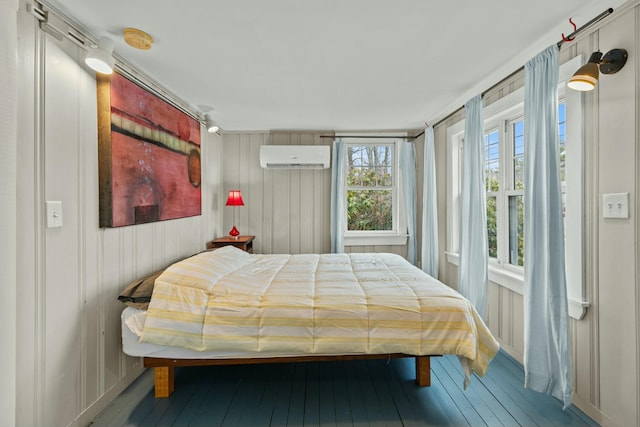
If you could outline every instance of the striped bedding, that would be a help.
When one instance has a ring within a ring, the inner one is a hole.
[[[336,254],[252,255],[228,245],[214,251],[205,252],[174,264],[157,278],[140,341],[153,344],[182,347],[200,351],[223,351],[246,352],[247,356],[270,354],[327,355],[404,353],[410,355],[454,354],[461,356],[464,368],[483,376],[499,345],[470,303],[456,292],[410,264],[402,257],[392,254]]]

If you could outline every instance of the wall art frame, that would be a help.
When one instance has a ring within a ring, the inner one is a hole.
[[[98,125],[99,227],[118,227],[201,215],[201,189],[200,122],[119,73],[105,75],[97,73]]]

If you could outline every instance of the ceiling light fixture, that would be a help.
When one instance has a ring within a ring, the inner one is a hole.
[[[205,124],[208,132],[210,133],[214,133],[218,132],[219,128],[219,127],[213,119],[210,113],[206,113],[205,116]]]
[[[612,49],[603,56],[601,52],[593,52],[590,57],[588,62],[577,70],[567,84],[569,88],[580,91],[589,91],[594,89],[598,81],[600,71],[604,74],[614,74],[623,68],[627,60],[628,55],[626,50],[622,49]]]
[[[137,49],[143,50],[147,50],[151,49],[154,40],[152,36],[145,32],[141,30],[134,28],[125,28],[123,31],[124,39],[127,44]]]
[[[84,62],[91,68],[96,71],[105,74],[111,74],[115,65],[115,60],[112,54],[114,45],[113,41],[109,38],[104,36],[99,39],[97,47],[93,48],[88,51]]]

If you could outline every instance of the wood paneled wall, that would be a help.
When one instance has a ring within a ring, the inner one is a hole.
[[[69,41],[60,42],[39,30],[37,21],[22,8],[18,17],[19,36],[17,180],[17,300],[17,353],[16,425],[85,425],[142,371],[140,359],[123,355],[120,334],[120,314],[124,306],[116,299],[120,291],[132,280],[205,248],[206,236],[219,234],[221,221],[211,197],[220,184],[221,137],[202,133],[202,216],[113,229],[99,229],[98,223],[97,118],[95,74],[82,66],[85,51]],[[62,228],[46,228],[44,207],[47,200],[62,200],[63,224]]]
[[[330,253],[330,226],[331,168],[315,170],[277,169],[261,169],[259,159],[260,145],[333,145],[333,138],[321,137],[331,132],[310,132],[282,131],[278,132],[230,133],[224,134],[223,165],[223,185],[218,197],[219,206],[224,206],[229,189],[240,188],[246,206],[236,208],[224,207],[223,234],[233,227],[235,210],[235,224],[242,234],[255,235],[254,252],[266,254],[277,253]],[[393,246],[346,246],[345,252],[391,252],[406,256],[406,245]]]
[[[587,59],[592,51],[606,52],[613,48],[625,48],[629,54],[629,61],[618,74],[601,77],[596,90],[583,94],[585,121],[584,131],[585,251],[585,278],[588,298],[591,305],[582,321],[571,319],[570,327],[574,388],[574,403],[604,426],[640,425],[640,275],[638,269],[640,254],[638,243],[640,239],[640,201],[637,196],[640,185],[640,29],[640,2],[636,0],[626,4],[561,51],[561,63],[581,54]],[[504,349],[522,362],[524,344],[524,300],[522,295],[490,282],[488,292],[488,324]],[[628,192],[630,196],[630,219],[603,219],[601,212],[602,194]],[[446,173],[446,128],[463,117],[456,115],[436,128],[436,151],[439,171]],[[454,288],[457,284],[457,266],[449,264],[441,251],[440,279]],[[488,98],[498,99],[522,85],[522,75],[517,76],[489,93]],[[445,236],[448,217],[440,217],[439,234]],[[438,180],[438,195],[448,192],[445,180]]]
[[[233,133],[224,135],[223,154],[223,180],[218,200],[224,211],[223,234],[227,233],[233,227],[235,209],[235,224],[243,235],[255,235],[254,253],[315,253],[330,252],[330,215],[331,169],[306,170],[284,169],[261,169],[259,161],[260,145],[332,145],[332,138],[321,138],[319,133],[305,132],[265,133]],[[229,189],[241,189],[244,202],[244,207],[224,207]]]
[[[17,99],[17,70],[15,58],[18,43],[16,15],[18,7],[18,0],[0,0],[0,95],[0,158],[0,229],[0,284],[0,340],[3,350],[0,350],[0,409],[0,426],[16,426],[15,412],[16,398],[15,394],[17,354],[14,350],[17,336],[16,326],[17,314],[16,265],[17,216],[16,212],[17,186],[17,113],[16,109]]]

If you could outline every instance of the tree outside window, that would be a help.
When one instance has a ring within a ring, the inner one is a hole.
[[[497,205],[498,201],[497,199],[500,189],[500,135],[498,129],[484,135],[485,155],[485,185],[487,194],[486,199],[486,208],[487,230],[489,258],[498,258],[498,224],[497,217],[498,209]]]
[[[347,144],[347,231],[393,231],[394,171],[394,144]]]

